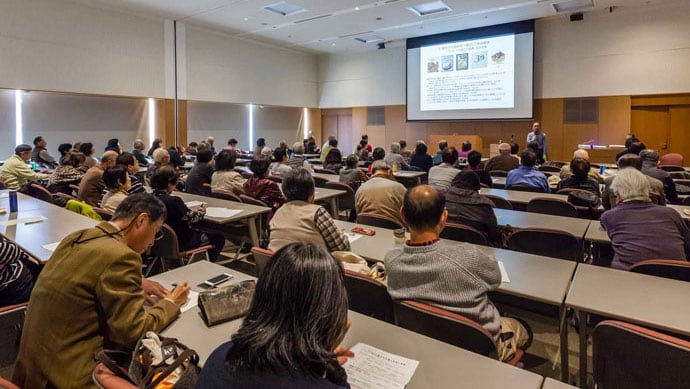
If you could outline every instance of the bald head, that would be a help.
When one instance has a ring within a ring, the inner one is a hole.
[[[402,214],[404,220],[408,227],[413,231],[433,231],[441,224],[445,224],[445,198],[442,194],[432,187],[428,185],[419,185],[407,191],[404,200]]]
[[[106,152],[102,154],[100,163],[102,168],[107,168],[115,165],[117,160],[118,154],[117,152],[111,150]]]
[[[579,149],[575,151],[573,155],[573,159],[579,158],[580,159],[588,160],[589,159],[589,155],[587,151],[582,149]]]
[[[511,147],[510,144],[506,143],[502,143],[498,145],[499,153],[502,155],[509,155],[511,151]]]

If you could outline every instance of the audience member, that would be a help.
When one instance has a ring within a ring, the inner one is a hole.
[[[490,172],[496,170],[503,171],[507,172],[518,167],[519,159],[511,155],[511,148],[510,144],[506,143],[501,143],[498,147],[499,151],[499,155],[493,157],[486,163],[485,169]]]
[[[145,148],[145,146],[143,141],[144,140],[138,139],[133,143],[133,148],[131,153],[134,157],[140,166],[148,166],[149,162],[143,152]]]
[[[105,185],[103,178],[103,174],[106,169],[116,164],[117,153],[113,151],[107,151],[102,155],[100,163],[89,169],[83,177],[79,185],[78,195],[78,199],[93,207],[97,207],[99,205]]]
[[[223,150],[240,151],[237,149],[238,141],[238,140],[234,138],[230,138],[228,141],[227,146],[223,148],[225,149]]]
[[[480,179],[480,183],[484,184],[490,188],[492,184],[492,179],[488,171],[483,168],[481,162],[482,156],[479,151],[472,150],[468,153],[467,158],[468,165],[465,170],[471,171],[477,174]]]
[[[433,165],[433,161],[432,157],[428,155],[428,149],[425,143],[418,142],[415,149],[415,153],[411,156],[410,165],[418,168],[428,173]]]
[[[659,205],[666,205],[666,201],[662,182],[652,177],[645,175],[650,185],[650,200]],[[602,203],[605,209],[610,209],[616,206],[616,197],[611,189],[611,185],[616,175],[605,178],[604,182],[605,188],[602,197]],[[639,171],[642,167],[642,160],[637,154],[625,154],[619,158],[617,162],[618,171],[628,167],[633,167]]]
[[[114,139],[109,139],[106,146],[104,150],[104,152],[111,151],[115,151],[118,155],[121,151],[121,147],[117,138],[112,138]]]
[[[271,161],[267,158],[260,158],[253,158],[249,165],[250,169],[253,173],[253,176],[243,183],[243,187],[245,194],[263,202],[274,210],[280,207],[286,200],[277,183],[267,178]]]
[[[407,165],[409,165],[412,154],[412,152],[411,151],[407,149],[407,144],[406,140],[401,140],[398,142],[400,145],[400,154]]]
[[[272,258],[258,280],[250,308],[239,329],[230,341],[219,346],[206,361],[196,386],[207,389],[238,387],[274,388],[349,388],[345,370],[340,366],[352,353],[337,346],[342,340],[348,328],[347,319],[348,300],[340,264],[324,250],[312,245],[293,243],[279,250]]]
[[[212,153],[212,157],[216,155],[216,151],[214,146],[215,138],[212,136],[208,136],[206,140],[206,142],[209,146]]]
[[[131,184],[130,177],[127,172],[126,166],[120,165],[114,165],[103,172],[103,180],[107,189],[106,193],[101,200],[101,207],[109,211],[114,212],[120,204],[128,195],[128,190]]]
[[[385,156],[384,160],[388,165],[393,167],[397,171],[398,169],[403,170],[408,166],[403,157],[400,153],[401,147],[399,143],[393,142],[390,146],[390,153]]]
[[[144,184],[137,176],[139,169],[139,165],[134,157],[131,153],[126,152],[122,152],[116,159],[116,164],[124,166],[127,170],[130,180],[130,186],[128,190],[128,194],[132,194],[136,193],[145,192]]]
[[[368,134],[363,134],[361,137],[361,141],[364,141],[366,150],[370,153],[374,150],[372,150],[372,146],[369,142],[369,138]]]
[[[496,343],[500,361],[509,360],[517,350],[526,346],[530,342],[528,330],[516,319],[501,317],[497,309],[488,297],[488,293],[497,289],[501,282],[501,275],[497,261],[474,246],[466,243],[439,240],[439,235],[445,225],[448,213],[443,195],[432,187],[425,185],[421,185],[411,189],[406,195],[401,214],[411,234],[410,239],[401,247],[395,247],[385,255],[386,270],[388,274],[388,291],[394,300],[418,300],[460,314],[478,323],[488,331]]]
[[[434,165],[438,165],[442,163],[443,150],[448,147],[448,142],[445,140],[441,140],[438,145],[439,150],[436,153],[433,158],[433,163]]]
[[[343,158],[342,154],[340,150],[336,148],[331,148],[325,158],[323,168],[331,170],[338,174],[342,166],[342,162]]]
[[[339,182],[344,183],[349,185],[356,191],[362,183],[367,181],[368,179],[367,175],[358,167],[358,157],[354,154],[350,154],[346,159],[346,166],[340,170],[339,175]]]
[[[190,142],[188,145],[188,146],[185,151],[185,154],[188,156],[196,156],[198,152],[198,143],[196,142]]]
[[[256,148],[254,149],[253,156],[254,159],[260,158],[262,155],[263,149],[266,148],[266,143],[264,138],[258,138],[256,142]]]
[[[177,169],[182,167],[185,165],[185,161],[181,158],[182,153],[180,149],[178,147],[174,146],[170,146],[167,150],[169,155],[170,161],[170,165],[174,166]],[[213,152],[212,155],[213,157]]]
[[[271,174],[276,175],[283,175],[293,169],[292,167],[288,165],[289,158],[288,149],[281,147],[277,147],[273,153],[273,157],[276,161],[273,165],[271,170]]]
[[[666,199],[671,203],[678,203],[678,196],[675,183],[672,178],[669,172],[664,171],[658,167],[660,155],[658,151],[647,149],[640,151],[639,155],[642,160],[642,167],[641,172],[646,175],[656,179],[662,182]]]
[[[31,161],[32,161],[38,164],[41,164],[47,167],[53,167],[56,163],[55,158],[48,152],[47,147],[47,142],[44,137],[40,136],[36,136],[33,141],[34,147],[31,154]]]
[[[588,175],[590,168],[589,162],[585,159],[581,158],[575,158],[570,162],[568,171],[570,176],[560,181],[557,186],[557,190],[566,189],[578,189],[587,191],[598,196],[602,195],[599,188],[599,183]]]
[[[625,154],[632,154],[639,155],[642,150],[646,149],[646,148],[645,144],[636,139],[635,140],[631,142],[629,146],[624,150],[620,152],[616,155],[616,161],[622,156]]]
[[[685,260],[690,252],[690,231],[678,212],[671,208],[654,204],[649,200],[650,183],[641,172],[633,168],[624,168],[614,177],[611,188],[616,197],[616,207],[605,212],[601,218],[601,226],[606,230],[611,242],[614,252],[612,267],[626,270],[639,261],[651,259],[672,259]]]
[[[461,146],[461,150],[459,153],[459,158],[467,158],[468,155],[471,150],[472,152],[472,144],[467,140],[463,142]]]
[[[212,189],[223,190],[231,192],[236,195],[239,195],[244,193],[243,185],[245,180],[243,178],[240,173],[239,173],[234,170],[237,155],[236,151],[224,149],[216,156],[215,163],[215,170],[212,175],[211,180],[211,185]]]
[[[170,156],[167,150],[163,148],[159,148],[155,150],[152,156],[153,161],[153,165],[149,167],[146,173],[146,177],[149,178],[155,174],[159,170],[163,167],[170,165]]]
[[[350,249],[349,240],[336,226],[331,216],[322,206],[313,204],[314,200],[315,185],[312,177],[308,170],[301,168],[297,168],[284,175],[282,181],[282,190],[287,200],[275,213],[269,223],[270,227],[270,242],[268,247],[271,251],[276,251],[292,242],[311,243],[326,248],[330,251],[346,251]]]
[[[213,154],[211,150],[206,149],[198,152],[196,162],[194,166],[187,176],[185,184],[185,192],[205,196],[211,196],[211,191],[212,177],[214,173],[213,162]]]
[[[293,152],[292,156],[288,159],[288,165],[292,168],[304,167],[310,170],[311,166],[304,155],[305,151],[305,147],[301,142],[297,142],[293,144]]]
[[[329,137],[328,145],[322,149],[320,157],[321,162],[325,162],[326,157],[331,149],[337,148],[338,144],[338,140],[333,137]]]
[[[27,254],[17,245],[11,241],[0,237],[0,307],[23,303],[28,301],[36,279],[41,268],[30,260]]]
[[[537,160],[537,155],[529,148],[521,153],[521,165],[517,168],[509,171],[506,180],[506,189],[510,189],[511,186],[516,185],[535,187],[540,189],[543,193],[549,193],[550,189],[548,185],[546,176],[541,172],[537,170],[534,166]]]
[[[93,387],[92,374],[98,362],[93,356],[100,350],[116,345],[132,350],[141,336],[148,331],[161,331],[179,315],[181,306],[186,304],[190,287],[182,281],[170,293],[158,283],[142,280],[142,264],[140,254],[153,244],[155,236],[163,224],[166,212],[163,204],[150,194],[135,194],[122,202],[110,222],[103,222],[92,228],[75,232],[64,238],[47,263],[38,279],[31,295],[22,332],[22,338],[12,381],[24,388],[40,388]],[[161,299],[149,309],[144,309],[145,296],[154,293]]]
[[[306,151],[309,154],[316,154],[320,152],[320,151],[317,146],[315,139],[312,135],[308,139]]]
[[[147,153],[147,156],[152,157],[153,157],[153,155],[154,151],[160,148],[164,148],[163,141],[163,140],[159,138],[155,138],[152,142],[152,144],[150,148]]]
[[[85,158],[81,168],[84,172],[97,165],[98,161],[92,156],[95,154],[95,148],[92,143],[88,142],[84,142],[86,143],[82,143],[78,149],[84,156]]]
[[[459,173],[455,178],[445,195],[446,201],[446,208],[448,211],[448,222],[467,225],[476,229],[484,235],[493,246],[500,247],[502,242],[495,214],[493,210],[494,204],[488,197],[479,195],[480,185],[480,180],[478,175],[472,171],[466,170]]]
[[[359,159],[363,161],[368,161],[370,157],[370,153],[367,148],[368,145],[366,140],[361,140],[359,144],[356,149],[356,153]]]
[[[442,162],[437,166],[432,167],[429,171],[428,184],[440,192],[445,192],[449,187],[455,177],[459,174],[460,170],[455,167],[458,160],[458,152],[454,147],[444,147],[442,154]]]
[[[73,192],[69,185],[78,185],[84,175],[83,171],[79,169],[84,160],[84,155],[79,152],[70,152],[61,158],[60,163],[48,179],[47,189],[53,193],[65,193],[70,194]]]
[[[58,146],[58,151],[60,155],[60,159],[61,158],[68,154],[72,151],[72,145],[69,143],[63,143]]]
[[[355,199],[356,211],[358,215],[364,213],[370,213],[387,217],[396,221],[402,224],[399,212],[406,192],[406,188],[395,180],[391,167],[383,161],[377,161],[372,164],[372,170],[373,174],[370,179],[362,184],[356,192]]]
[[[209,257],[212,261],[216,260],[220,254],[225,244],[225,236],[202,232],[192,227],[192,224],[200,222],[204,218],[206,210],[205,206],[201,205],[197,211],[190,210],[179,196],[170,195],[175,190],[178,180],[178,175],[169,165],[160,169],[151,179],[151,185],[154,195],[164,203],[168,214],[165,218],[165,223],[173,229],[176,233],[180,250],[184,251],[210,244],[214,247],[208,251]]]
[[[48,179],[51,175],[35,172],[27,165],[27,163],[31,156],[32,150],[31,146],[26,144],[22,144],[15,147],[15,154],[7,158],[0,171],[0,180],[7,189],[18,190],[30,181],[36,181]]]
[[[603,183],[603,177],[599,174],[599,169],[592,167],[590,167],[588,174],[589,177],[593,179],[599,184]],[[578,149],[573,154],[573,159],[583,159],[589,162],[589,154],[586,150]],[[564,180],[572,175],[570,164],[567,164],[562,167],[559,175],[561,180]]]

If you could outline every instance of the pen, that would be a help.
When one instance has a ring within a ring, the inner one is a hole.
[[[24,225],[27,225],[34,224],[42,222],[42,220],[35,220],[37,221],[33,221],[25,222]]]

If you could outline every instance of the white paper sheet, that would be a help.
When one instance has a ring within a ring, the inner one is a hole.
[[[197,306],[198,302],[198,297],[199,293],[192,290],[190,290],[187,303],[180,309],[182,314],[188,310],[193,308]]]
[[[185,203],[186,206],[191,209],[200,207],[203,203],[204,202],[198,201],[190,201]]]
[[[358,343],[350,349],[355,353],[355,357],[349,359],[347,363],[343,366],[347,373],[349,383],[353,389],[366,388],[391,389],[402,389],[409,383],[419,363],[418,361],[393,354],[387,352],[363,343]]]
[[[47,219],[47,217],[38,215],[40,216],[35,216],[15,219],[13,220],[0,221],[0,225],[10,226],[20,224],[26,224],[37,223]]]
[[[362,237],[364,235],[351,232],[345,232],[345,236],[346,235],[348,239],[350,244],[351,244]]]
[[[220,218],[229,218],[234,216],[242,212],[242,210],[232,209],[217,207],[208,207],[206,210],[206,216]]]
[[[503,262],[499,261],[498,260],[498,265],[500,270],[501,276],[501,282],[504,283],[510,283],[510,280],[504,265]]]
[[[53,242],[55,243],[46,244],[42,245],[43,248],[49,251],[54,252],[55,250],[58,246],[60,242]]]
[[[0,198],[7,198],[9,197],[9,193],[7,192],[3,192],[1,193],[0,194]]]

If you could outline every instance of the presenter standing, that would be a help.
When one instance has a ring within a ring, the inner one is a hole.
[[[547,146],[546,135],[541,129],[541,122],[534,122],[532,127],[532,131],[528,133],[526,141],[528,148],[531,142],[536,142],[537,148],[537,163],[542,165],[545,161],[544,157],[547,152]]]

